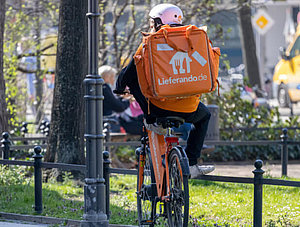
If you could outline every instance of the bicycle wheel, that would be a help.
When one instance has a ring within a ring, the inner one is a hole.
[[[156,192],[156,188],[154,172],[152,163],[151,156],[149,149],[147,147],[146,151],[143,151],[145,160],[144,163],[139,161],[138,175],[137,180],[137,206],[139,226],[143,226],[147,225],[150,226],[154,226],[155,219],[156,213],[156,204],[155,197],[157,193]],[[139,183],[141,179],[142,181],[141,189],[139,191]],[[139,172],[142,171],[142,173]]]
[[[179,147],[176,147],[171,150],[169,157],[169,165],[170,187],[170,201],[166,202],[166,207],[168,219],[169,226],[174,227],[184,227],[188,226],[189,208],[189,197],[188,178],[188,174],[183,174],[183,170],[180,161],[182,158],[181,152]]]

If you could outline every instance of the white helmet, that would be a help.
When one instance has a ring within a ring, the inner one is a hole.
[[[172,4],[159,4],[152,8],[149,14],[149,16],[153,19],[158,18],[161,20],[162,24],[170,24],[168,25],[175,24],[182,24],[183,14],[180,8]]]

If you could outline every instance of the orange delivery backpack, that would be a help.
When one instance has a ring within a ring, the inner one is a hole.
[[[217,80],[218,76],[220,49],[216,47],[212,47],[212,44],[207,35],[206,31],[193,25],[174,27],[167,25],[163,25],[160,30],[154,33],[143,33],[143,41],[134,56],[135,65],[136,65],[139,83],[143,95],[147,98],[165,99],[180,98],[197,95],[214,91],[218,84]]]

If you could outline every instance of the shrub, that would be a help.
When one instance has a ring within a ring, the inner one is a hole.
[[[236,85],[231,88],[231,90],[219,96],[214,93],[205,95],[204,97],[207,103],[215,104],[219,106],[219,114],[220,136],[220,140],[241,140],[245,141],[266,140],[280,140],[281,131],[275,128],[292,127],[300,127],[298,116],[290,117],[288,120],[284,121],[280,118],[278,107],[271,108],[267,108],[263,106],[255,108],[251,102],[241,98],[242,86],[240,85]],[[269,145],[267,146],[220,146],[216,147],[215,151],[209,154],[204,156],[204,160],[225,161],[235,161],[254,160],[259,158],[263,160],[273,160],[280,159],[281,151],[281,146],[275,145]],[[289,145],[289,159],[300,159],[300,147],[297,145]],[[288,138],[294,140],[299,140],[297,133],[298,130],[288,130]],[[258,130],[233,130],[234,128],[257,128]],[[258,128],[270,128],[267,130],[260,130]],[[229,129],[232,128],[232,131],[223,129]]]
[[[6,185],[4,186],[12,185],[16,185],[20,184],[27,183],[30,181],[30,178],[26,178],[26,167],[10,166],[4,165],[0,165],[0,185]]]

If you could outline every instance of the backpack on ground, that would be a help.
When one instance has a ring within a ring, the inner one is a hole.
[[[212,44],[207,35],[206,31],[193,25],[174,27],[165,24],[160,30],[154,33],[143,33],[143,41],[134,56],[140,87],[143,94],[146,98],[168,99],[175,98],[182,98],[209,92],[214,91],[218,83],[218,76],[220,49],[216,47],[212,47]]]

